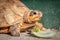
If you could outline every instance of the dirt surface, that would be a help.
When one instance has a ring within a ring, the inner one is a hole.
[[[21,33],[20,37],[14,37],[7,34],[0,34],[0,40],[60,40],[60,32],[58,31],[55,37],[48,39],[44,38],[40,38],[34,37],[24,32],[25,33]]]

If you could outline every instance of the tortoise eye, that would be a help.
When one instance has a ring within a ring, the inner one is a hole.
[[[37,13],[33,11],[31,11],[30,14],[30,16],[36,15]]]
[[[36,12],[32,13],[35,15],[36,15]]]

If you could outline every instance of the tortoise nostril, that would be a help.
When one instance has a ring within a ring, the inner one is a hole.
[[[42,15],[44,14],[40,13],[40,17],[42,17]]]

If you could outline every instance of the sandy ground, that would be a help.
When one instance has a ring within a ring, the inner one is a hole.
[[[58,31],[55,37],[49,39],[43,38],[39,38],[31,36],[28,34],[24,32],[25,33],[21,33],[20,37],[14,37],[7,34],[0,34],[0,40],[60,40],[60,32]]]

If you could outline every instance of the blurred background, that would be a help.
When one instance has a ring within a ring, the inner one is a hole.
[[[57,30],[60,26],[60,0],[20,0],[29,8],[35,10],[39,10],[43,12],[43,16],[41,20],[39,21],[45,26],[43,27],[50,28],[57,28]]]

